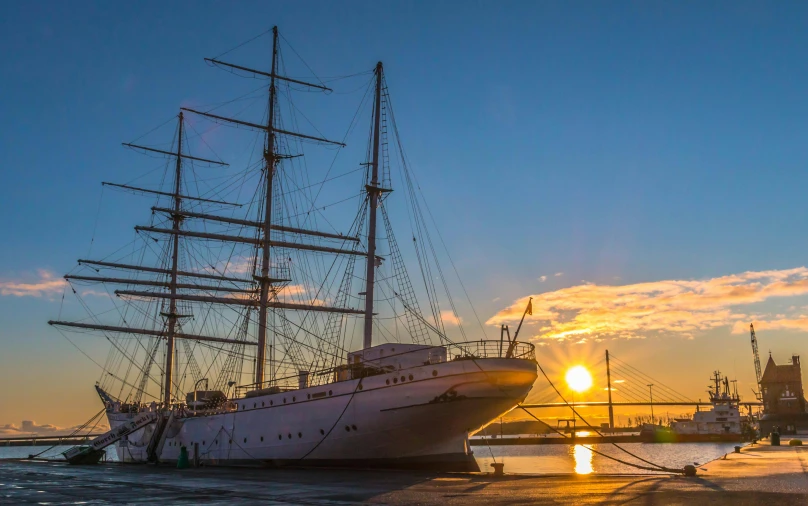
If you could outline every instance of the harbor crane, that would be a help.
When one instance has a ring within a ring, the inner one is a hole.
[[[755,368],[756,374],[756,378],[758,389],[757,391],[753,391],[758,401],[762,401],[762,397],[760,385],[762,376],[759,355],[758,346],[756,336],[753,324],[750,323],[751,342],[754,358]]]

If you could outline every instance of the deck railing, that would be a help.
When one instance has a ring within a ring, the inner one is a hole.
[[[482,340],[450,344],[433,347],[441,353],[429,353],[427,364],[433,364],[462,360],[505,358],[535,361],[535,347],[532,343]],[[390,371],[385,367],[374,365],[373,360],[357,364],[350,364],[308,373],[306,385],[310,387],[315,386],[320,386],[336,382],[382,374]],[[250,392],[263,390],[266,394],[288,392],[300,389],[301,385],[300,374],[266,381],[262,383],[256,383],[238,386],[235,390],[235,398],[242,398]],[[423,353],[424,349],[417,349],[386,356],[386,360],[396,356],[404,356],[415,353]]]

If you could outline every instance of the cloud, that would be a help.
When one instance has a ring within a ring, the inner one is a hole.
[[[776,319],[768,321],[754,321],[755,330],[791,330],[808,331],[808,316],[801,315],[795,318],[778,318],[784,315],[776,315]],[[732,334],[745,334],[749,332],[749,322],[738,321],[733,325]]]
[[[808,315],[792,315],[768,320],[739,312],[738,307],[762,302],[772,298],[801,296],[808,294],[808,268],[799,267],[794,269],[747,272],[702,280],[668,280],[617,286],[600,285],[588,283],[546,293],[533,295],[533,314],[525,320],[538,326],[537,338],[580,340],[585,337],[602,338],[606,337],[643,338],[651,334],[677,334],[691,339],[695,332],[730,326],[735,333],[748,332],[749,322],[753,320],[763,328],[808,330]],[[516,323],[521,316],[528,297],[523,297],[488,320],[488,324]]]
[[[254,256],[234,256],[234,257],[220,262],[213,268],[206,266],[197,270],[198,272],[202,272],[208,274],[222,275],[231,276],[235,274],[252,274],[255,261]]]
[[[544,282],[547,280],[547,276],[545,275],[543,275],[539,277],[538,280],[539,281],[543,283]]]
[[[440,316],[442,321],[445,326],[459,326],[462,322],[462,318],[455,316],[451,310],[441,310]]]
[[[305,294],[306,291],[304,286],[299,284],[288,285],[284,286],[276,292],[280,295],[287,295],[289,296]]]
[[[34,421],[30,420],[23,420],[20,426],[13,424],[0,425],[0,435],[4,435],[9,437],[31,435],[31,434],[42,435],[56,435],[69,434],[81,426],[66,427],[62,428],[51,424],[38,424]],[[98,424],[95,428],[94,433],[104,432],[110,428],[105,424]]]
[[[565,273],[561,272],[558,272],[554,274],[555,277],[559,277],[563,275]]]
[[[37,272],[38,279],[32,281],[0,280],[0,295],[22,297],[28,296],[35,297],[52,297],[63,291],[66,281],[62,278],[58,278],[51,272],[40,268]]]
[[[92,289],[86,289],[81,291],[81,295],[84,296],[93,296],[97,297],[110,298],[110,297],[109,293]]]

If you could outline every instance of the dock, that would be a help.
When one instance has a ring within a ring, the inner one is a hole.
[[[71,466],[64,463],[21,460],[0,460],[0,504],[74,504],[80,501],[108,504],[293,504],[306,505],[383,504],[399,505],[410,504],[663,504],[808,505],[808,448],[786,446],[772,447],[766,443],[749,446],[700,467],[696,478],[665,475],[507,475],[499,478],[487,473],[439,473],[337,469],[201,468],[181,470],[170,467],[123,464],[102,464],[94,466]]]

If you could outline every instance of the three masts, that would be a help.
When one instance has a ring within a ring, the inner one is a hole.
[[[213,59],[205,59],[211,64],[269,78],[268,122],[264,125],[183,107],[178,117],[176,151],[168,151],[132,144],[125,146],[175,157],[173,193],[164,192],[111,183],[103,184],[146,193],[170,196],[173,204],[171,208],[155,206],[152,211],[170,216],[171,228],[137,226],[135,231],[170,236],[170,264],[167,269],[94,260],[79,260],[80,265],[137,271],[166,275],[166,281],[143,280],[68,274],[65,279],[89,282],[120,283],[160,288],[162,291],[140,290],[115,290],[116,295],[126,297],[168,299],[168,310],[160,313],[164,320],[163,327],[152,329],[81,322],[49,321],[50,325],[165,338],[165,361],[163,365],[162,402],[167,409],[171,406],[174,377],[176,340],[193,340],[214,343],[255,346],[254,385],[260,389],[266,380],[268,313],[275,309],[364,315],[363,348],[371,348],[373,339],[375,273],[379,262],[376,245],[377,209],[383,193],[391,190],[382,187],[379,178],[383,69],[381,61],[376,65],[371,158],[369,165],[369,182],[365,185],[368,213],[366,252],[359,249],[360,237],[273,224],[273,189],[278,163],[296,155],[280,152],[277,140],[280,135],[340,146],[344,143],[282,129],[277,125],[278,91],[276,85],[278,81],[330,92],[326,86],[278,75],[278,29],[273,27],[272,69],[268,73]],[[184,112],[202,116],[217,122],[227,123],[264,132],[263,169],[265,182],[263,211],[256,221],[186,210],[184,204],[187,200],[234,207],[238,204],[183,194],[183,159],[210,164],[227,165],[223,162],[189,155],[183,152]],[[362,256],[366,258],[364,310],[318,304],[303,304],[277,300],[277,294],[290,280],[272,276],[272,250],[276,247],[327,253]],[[254,245],[256,249],[257,275],[245,278],[180,270],[180,239],[184,237]],[[193,316],[180,312],[179,301],[245,306],[258,312],[255,341],[182,333],[182,320]],[[251,236],[220,234],[182,229],[182,225],[189,218],[245,227],[256,232]],[[305,237],[317,237],[342,241],[342,248],[294,241],[276,241],[272,239],[272,230]],[[194,283],[181,282],[180,278],[194,278]],[[218,281],[218,284],[206,284],[198,280]]]

